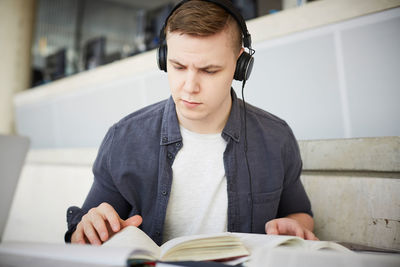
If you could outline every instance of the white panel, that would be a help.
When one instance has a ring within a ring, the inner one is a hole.
[[[158,70],[159,71],[149,73],[149,74],[144,77],[145,89],[145,97],[146,103],[147,105],[158,102],[167,98],[170,96],[170,91],[168,81],[167,74]]]
[[[349,108],[351,119],[353,137],[382,136],[400,135],[400,54],[399,50],[400,46],[400,17],[368,25],[362,25],[342,32],[344,63],[349,100]]]
[[[47,147],[52,147],[55,145],[55,141],[56,135],[54,127],[54,122],[55,110],[53,105],[49,103],[38,102],[38,103],[22,106],[15,110],[16,122],[16,127],[18,135],[24,136],[28,136],[30,139],[32,148]]]
[[[298,139],[344,138],[343,121],[341,115],[341,104],[339,91],[333,35],[324,31],[295,35],[275,41],[268,41],[261,43],[256,46],[255,62],[252,76],[247,85],[245,96],[249,102],[274,114],[286,120],[291,126]]]
[[[56,119],[58,142],[57,147],[97,147],[100,143],[108,129],[115,123],[128,114],[144,106],[144,93],[143,80],[138,78],[132,78],[106,84],[99,88],[94,88],[82,89],[82,93],[76,93],[58,98],[57,103],[58,115]]]

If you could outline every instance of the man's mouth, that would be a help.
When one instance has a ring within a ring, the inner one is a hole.
[[[193,108],[198,106],[202,103],[199,102],[186,100],[182,99],[183,104],[187,107],[189,108]]]

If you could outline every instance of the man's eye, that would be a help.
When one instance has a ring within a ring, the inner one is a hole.
[[[218,71],[214,71],[204,70],[205,73],[210,74],[214,74]]]
[[[177,70],[182,70],[185,69],[181,66],[176,66],[175,64],[174,68]]]

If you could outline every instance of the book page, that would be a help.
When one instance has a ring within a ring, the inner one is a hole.
[[[132,249],[131,258],[135,258],[155,260],[160,258],[161,251],[160,247],[148,236],[140,229],[136,227],[132,226],[128,226],[123,229],[103,244],[103,246],[116,247],[128,247]]]
[[[161,246],[162,252],[163,253],[180,244],[184,243],[188,241],[194,240],[198,240],[210,238],[216,238],[225,236],[229,236],[231,234],[226,232],[224,233],[210,234],[206,234],[194,235],[178,237],[170,240],[166,242]]]
[[[305,240],[305,243],[306,241],[308,247],[312,250],[330,250],[344,252],[348,253],[352,253],[352,251],[345,247],[337,243],[329,241],[319,241]]]
[[[221,259],[249,255],[249,253],[242,243],[239,238],[229,233],[220,233],[218,234],[208,234],[188,236],[180,237],[170,240],[161,246],[162,250],[162,260],[168,261],[197,260],[197,261]]]
[[[301,238],[293,236],[277,235],[256,234],[238,233],[233,233],[239,237],[247,248],[252,251],[260,247],[264,247],[265,249],[272,248],[283,247],[300,248],[310,250],[330,250],[346,252],[350,252],[352,251],[341,245],[331,241],[323,241],[305,240]]]
[[[232,233],[239,237],[244,244],[248,250],[253,251],[261,246],[267,248],[274,248],[282,246],[285,247],[293,247],[304,248],[306,245],[303,239],[294,236],[276,235],[259,234],[243,233]]]

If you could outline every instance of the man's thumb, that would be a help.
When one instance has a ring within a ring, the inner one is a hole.
[[[124,228],[128,226],[133,226],[138,227],[142,222],[142,217],[139,215],[135,215],[125,220],[120,224],[122,224],[122,228]]]
[[[278,228],[278,224],[277,226],[276,220],[272,220],[267,223],[266,222],[265,228],[266,234],[278,235],[279,233]]]

